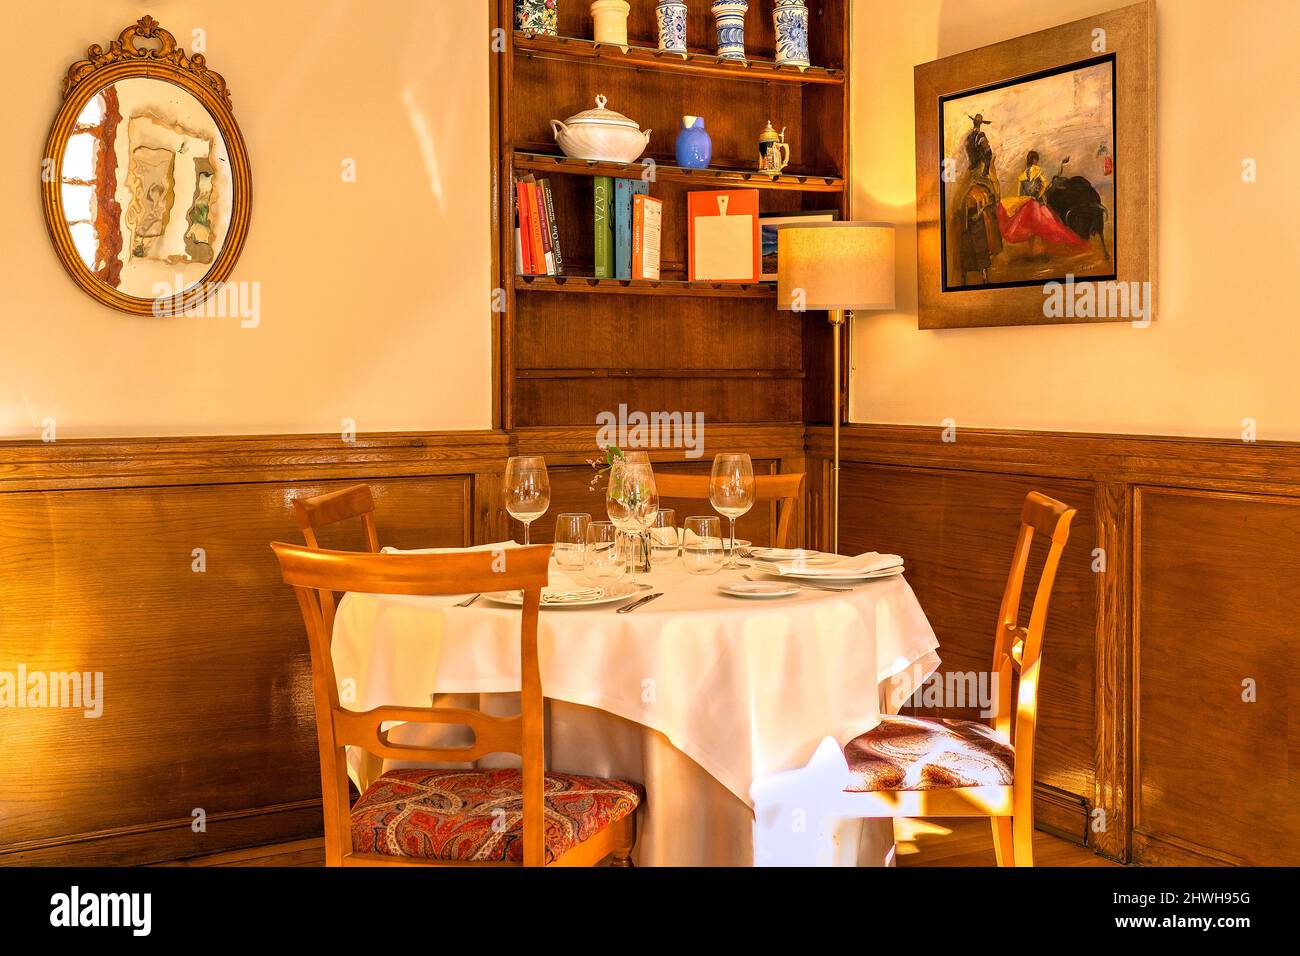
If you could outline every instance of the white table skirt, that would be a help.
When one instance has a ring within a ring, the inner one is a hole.
[[[827,735],[843,743],[878,724],[882,685],[896,702],[937,666],[937,641],[911,589],[902,576],[870,582],[843,594],[809,590],[776,602],[745,601],[720,595],[716,586],[739,576],[736,571],[696,577],[674,566],[648,576],[663,597],[626,616],[607,609],[544,609],[539,622],[540,671],[548,708],[548,766],[553,769],[632,779],[648,787],[635,860],[643,864],[744,864],[754,860],[751,786],[769,775],[802,767]],[[456,598],[349,594],[340,602],[334,630],[333,659],[344,705],[361,711],[382,705],[427,706],[435,694],[440,704],[480,705],[494,713],[517,713],[519,684],[518,611],[480,602],[469,608],[452,608]],[[451,742],[449,735],[468,731],[409,724],[393,732],[395,742]],[[876,826],[864,856],[878,863],[889,843],[888,833]],[[377,771],[352,753],[352,765],[361,786]],[[844,840],[855,841],[857,823],[847,825]]]

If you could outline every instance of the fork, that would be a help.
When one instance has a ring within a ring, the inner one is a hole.
[[[462,608],[471,606],[481,595],[481,593],[477,593],[460,602],[458,602],[453,606]]]

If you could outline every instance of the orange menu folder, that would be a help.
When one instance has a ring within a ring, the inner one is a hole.
[[[758,282],[761,275],[761,248],[759,214],[759,192],[752,189],[688,192],[689,250],[689,277],[691,281]]]

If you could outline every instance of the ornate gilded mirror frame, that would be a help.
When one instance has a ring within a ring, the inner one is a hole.
[[[250,166],[244,142],[232,111],[230,94],[222,76],[208,68],[203,54],[189,55],[177,45],[174,36],[146,15],[124,30],[105,52],[99,44],[89,46],[86,57],[72,64],[64,78],[62,103],[49,134],[41,167],[42,202],[47,228],[59,258],[76,283],[98,301],[125,312],[142,315],[176,315],[203,303],[230,274],[242,250],[248,228],[252,195]],[[224,142],[232,193],[229,219],[219,250],[200,279],[173,294],[151,298],[128,294],[103,279],[86,264],[74,243],[71,226],[64,209],[64,164],[69,138],[79,132],[78,123],[91,99],[117,82],[137,78],[161,80],[189,93],[207,110]],[[136,45],[141,40],[155,41],[157,45]]]

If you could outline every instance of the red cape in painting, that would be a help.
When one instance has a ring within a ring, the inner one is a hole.
[[[1025,242],[1036,236],[1047,242],[1087,248],[1089,243],[1064,225],[1047,206],[1027,197],[1017,197],[1019,202],[1013,199],[1005,200],[996,207],[1000,231],[1005,242],[1013,243]],[[1009,212],[1007,207],[1015,211]]]

